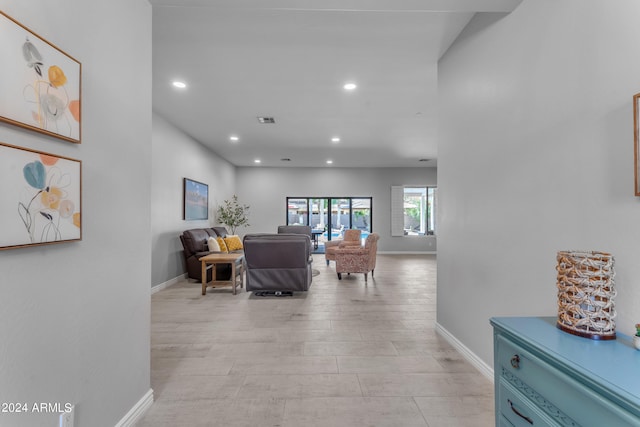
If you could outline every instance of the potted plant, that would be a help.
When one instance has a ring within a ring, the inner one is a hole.
[[[636,349],[640,350],[640,323],[635,325],[636,329],[636,332],[634,337],[633,338],[633,342]]]
[[[250,226],[248,217],[249,211],[249,205],[239,204],[237,195],[233,195],[232,200],[225,200],[222,205],[217,208],[217,218],[218,222],[229,227],[232,235],[236,235],[236,228],[240,226]]]

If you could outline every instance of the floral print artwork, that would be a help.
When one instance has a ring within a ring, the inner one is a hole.
[[[80,106],[81,64],[12,19],[0,12],[0,55],[2,63],[0,70],[0,119],[24,127],[36,130],[74,142],[80,143]]]
[[[3,144],[0,144],[0,192],[4,195],[0,204],[0,249],[11,247],[81,239],[80,185],[81,162],[74,160]]]
[[[43,68],[45,67],[43,56],[27,36],[22,49],[27,68],[32,69],[35,74],[33,82],[25,86],[23,92],[25,99],[31,106],[32,119],[39,128],[70,136],[72,120],[79,121],[79,117],[71,110],[71,103],[74,102],[74,110],[79,101],[71,99],[66,87],[67,78],[63,70],[57,65],[49,66],[45,75]]]

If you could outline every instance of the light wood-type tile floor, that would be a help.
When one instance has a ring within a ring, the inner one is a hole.
[[[346,276],[338,280],[332,263],[327,268],[323,255],[314,255],[314,268],[321,272],[314,277],[310,291],[289,297],[258,297],[241,289],[235,297],[228,288],[209,289],[203,297],[199,283],[186,280],[152,295],[151,350],[151,380],[155,401],[138,427],[186,426],[255,427],[354,427],[358,426],[419,427],[464,426],[481,427],[494,425],[493,385],[458,354],[435,330],[436,296],[436,258],[430,255],[378,255],[375,276],[366,285],[362,274]]]

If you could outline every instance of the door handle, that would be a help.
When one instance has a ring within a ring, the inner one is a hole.
[[[517,415],[525,420],[530,424],[533,425],[533,421],[531,418],[524,415],[516,409],[513,403],[510,399],[507,399],[512,411]]]

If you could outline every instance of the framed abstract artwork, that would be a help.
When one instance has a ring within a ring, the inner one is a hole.
[[[208,185],[203,183],[186,178],[184,178],[183,183],[183,220],[208,220]]]
[[[75,143],[81,143],[81,63],[5,14],[0,12],[0,91],[0,121],[8,123]]]
[[[640,165],[640,142],[639,140],[640,136],[639,132],[640,120],[640,93],[633,96],[633,112],[634,134],[634,169],[635,191],[635,196],[640,196],[640,173],[639,169]]]
[[[0,143],[0,210],[0,250],[82,240],[81,209],[81,161],[6,144]]]

